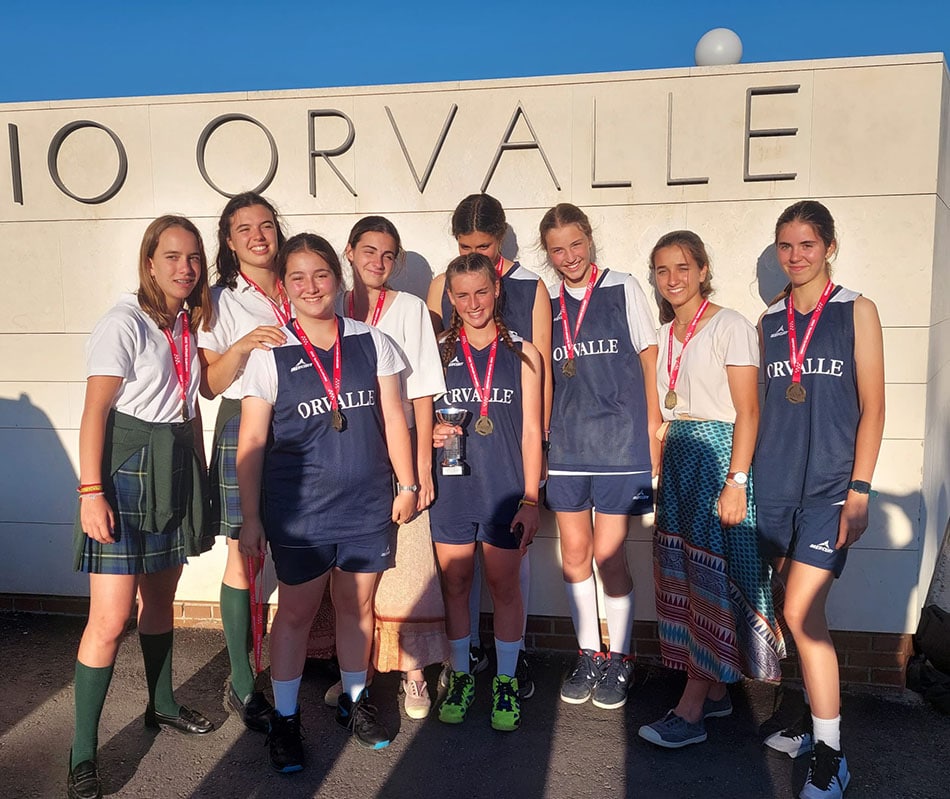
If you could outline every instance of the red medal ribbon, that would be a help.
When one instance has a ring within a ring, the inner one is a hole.
[[[802,370],[806,352],[821,314],[834,287],[833,282],[829,279],[813,312],[800,346],[799,348],[796,338],[795,314],[792,293],[788,295],[787,310],[788,336],[790,364],[792,371],[792,383],[801,383]]]
[[[376,327],[381,316],[386,297],[386,290],[381,288],[376,304],[370,325]],[[351,291],[349,296],[348,309],[347,315],[351,318],[356,318],[355,313],[355,307],[354,292]]]
[[[280,326],[286,325],[291,320],[291,308],[289,300],[282,287],[279,280],[277,284],[280,301],[278,305],[258,284],[242,272],[241,277],[268,302],[276,317]]]
[[[462,327],[459,332],[459,340],[461,344],[468,369],[475,391],[481,402],[480,417],[487,417],[492,384],[497,352],[498,340],[497,333],[492,343],[488,358],[488,365],[486,371],[484,388],[480,383],[470,345],[465,331]]]
[[[503,277],[504,261],[504,257],[501,255],[499,255],[499,259],[495,265],[495,270],[499,278]]]
[[[262,671],[263,622],[264,590],[263,580],[257,581],[258,572],[262,572],[264,564],[264,554],[255,557],[247,557],[247,570],[249,578],[249,592],[254,661],[255,665],[255,674],[259,675]]]
[[[572,335],[570,330],[565,299],[564,280],[561,284],[559,296],[563,334],[568,360],[574,360],[575,356],[573,349],[574,343],[578,334],[592,295],[593,288],[598,276],[598,270],[595,264],[591,264],[591,272]]]
[[[179,352],[170,329],[164,327],[162,330],[168,342],[171,352],[177,379],[183,404],[187,407],[187,401],[191,370],[191,339],[188,314],[184,311],[180,311],[178,316],[182,319],[182,353]]]
[[[319,375],[331,404],[332,410],[339,411],[338,399],[341,387],[341,349],[339,327],[337,325],[333,356],[333,378],[332,383],[320,361],[312,344],[295,318],[290,323],[293,330],[301,343]]]
[[[680,353],[677,357],[674,366],[672,358],[674,336],[673,327],[673,323],[671,323],[669,332],[668,361],[669,391],[674,391],[678,380],[681,360],[687,345],[693,336],[697,326],[702,316],[709,304],[708,297],[703,302],[696,313],[688,326],[686,334],[682,343],[682,348]]]

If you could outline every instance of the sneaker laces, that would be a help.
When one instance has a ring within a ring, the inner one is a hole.
[[[465,689],[467,681],[458,676],[454,675],[450,678],[449,687],[449,692],[445,702],[450,704],[461,705],[464,700]],[[470,675],[462,675],[466,677]]]
[[[807,735],[811,735],[811,721],[810,714],[799,718],[788,727],[781,731],[781,736],[793,739],[800,739]]]
[[[607,662],[604,674],[604,681],[627,682],[627,672],[623,658],[617,657],[610,657]]]
[[[272,718],[268,732],[265,738],[264,744],[268,745],[272,739],[277,740],[286,736],[296,736],[302,739],[304,728],[300,721],[299,713],[292,716],[281,716],[275,712]]]
[[[497,680],[496,685],[496,691],[495,702],[496,708],[502,711],[514,711],[513,701],[516,695],[512,681]]]
[[[586,652],[582,651],[576,662],[574,667],[568,677],[568,681],[574,681],[580,678],[586,680],[592,675],[596,675],[598,671],[593,657]]]
[[[808,781],[823,791],[827,791],[833,778],[837,776],[839,770],[841,755],[819,740],[815,746],[814,754],[810,768],[810,773]]]

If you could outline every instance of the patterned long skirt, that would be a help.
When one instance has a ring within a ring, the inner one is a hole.
[[[784,639],[775,618],[770,583],[770,568],[757,546],[754,496],[751,475],[748,486],[748,511],[745,519],[735,527],[723,528],[718,519],[717,502],[729,469],[734,425],[716,421],[673,421],[665,439],[657,507],[654,552],[657,615],[662,659],[665,666],[686,671],[690,678],[730,683],[739,681],[743,676],[777,682],[781,676],[779,662],[785,655]]]

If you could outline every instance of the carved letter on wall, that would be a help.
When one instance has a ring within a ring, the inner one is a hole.
[[[797,135],[798,128],[756,129],[751,129],[752,98],[755,96],[797,94],[801,85],[787,85],[785,86],[761,87],[748,88],[746,95],[746,114],[744,148],[743,178],[745,182],[780,180],[794,180],[798,173],[750,174],[750,143],[752,138],[773,137],[785,137]]]
[[[18,134],[18,127],[14,124],[8,122],[8,128],[10,151],[10,159],[13,199],[15,203],[23,205],[22,178]]]
[[[444,124],[421,179],[419,177],[397,124],[389,106],[385,106],[385,110],[391,123],[407,163],[420,193],[424,192],[434,166],[443,146],[450,128],[458,109],[457,104],[452,104],[449,111]]]
[[[607,180],[601,181],[596,180],[596,156],[597,132],[596,98],[592,98],[592,105],[591,171],[591,188],[628,188],[632,186],[632,181],[611,181]]]
[[[125,149],[120,139],[112,130],[97,122],[86,120],[78,120],[63,126],[52,138],[48,151],[48,168],[54,184],[65,194],[73,199],[86,204],[100,204],[112,198],[118,193],[125,181],[128,169],[128,161]],[[108,134],[116,148],[119,160],[117,174],[111,186],[102,194],[89,198],[79,196],[68,189],[60,177],[58,169],[58,156],[65,139],[74,132],[84,128],[92,128],[101,130]]]
[[[274,139],[269,130],[257,120],[247,115],[238,113],[230,113],[219,116],[207,124],[199,137],[196,150],[197,166],[202,177],[208,185],[220,194],[229,198],[236,196],[239,192],[230,193],[217,186],[211,179],[207,172],[205,160],[205,153],[208,142],[212,134],[220,127],[228,122],[239,121],[249,122],[259,128],[266,136],[270,150],[270,163],[264,179],[255,187],[249,191],[260,193],[265,191],[275,177],[278,165],[278,150]]]
[[[310,190],[311,196],[316,197],[316,178],[315,157],[321,157],[355,198],[358,193],[329,158],[345,153],[352,145],[355,139],[355,128],[351,119],[342,111],[330,109],[308,110],[309,144],[309,168]],[[322,117],[336,117],[344,120],[348,127],[347,137],[343,144],[335,148],[317,150],[315,142],[314,120]]]
[[[503,153],[509,150],[535,149],[539,152],[557,190],[561,189],[552,167],[524,110],[520,100],[500,143],[481,187],[482,193],[486,191],[494,174]],[[526,141],[513,142],[509,140],[516,126],[519,117],[523,117],[531,135],[531,139]]]
[[[672,141],[673,119],[673,94],[671,91],[668,96],[668,129],[667,152],[667,186],[682,185],[703,185],[709,183],[709,177],[694,177],[672,178]]]

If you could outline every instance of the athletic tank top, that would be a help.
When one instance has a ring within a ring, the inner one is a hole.
[[[521,359],[499,339],[488,412],[494,427],[491,435],[483,436],[475,432],[475,423],[479,417],[481,402],[474,389],[461,345],[457,343],[455,355],[445,370],[446,393],[435,400],[435,409],[455,406],[470,411],[464,424],[463,455],[470,472],[462,476],[443,476],[439,468],[442,458],[442,449],[436,449],[434,457],[436,476],[437,499],[430,509],[432,523],[448,524],[463,521],[482,524],[509,525],[518,509],[518,503],[524,494],[524,478],[522,454],[522,414]],[[489,345],[481,349],[471,348],[479,381],[484,384],[490,350]],[[521,339],[512,336],[516,349],[521,352]]]
[[[837,285],[832,293],[815,329],[803,363],[802,384],[807,393],[802,404],[791,404],[784,395],[791,382],[788,342],[786,298],[768,308],[761,321],[764,351],[765,394],[754,461],[756,500],[758,504],[797,507],[835,504],[846,497],[852,471],[857,428],[860,416],[854,358],[854,301],[860,294]],[[800,343],[812,315],[795,311],[797,338]]]
[[[596,282],[580,331],[574,344],[576,376],[567,378],[561,369],[567,358],[557,286],[551,289],[553,323],[552,340],[552,359],[554,386],[548,465],[550,471],[603,472],[638,472],[651,470],[644,380],[639,357],[632,344],[628,321],[624,283],[626,276],[603,268]],[[565,291],[568,323],[572,336],[581,303]]]
[[[331,408],[323,383],[293,331],[285,327],[289,342],[272,350],[277,372],[277,396],[273,408],[271,439],[265,458],[263,486],[265,525],[268,537],[286,546],[313,546],[376,534],[390,523],[393,497],[392,475],[378,394],[377,368],[380,346],[391,346],[382,335],[359,321],[338,319],[342,347],[340,408],[346,419],[345,431],[339,433],[331,426]],[[313,349],[332,382],[333,350]]]

